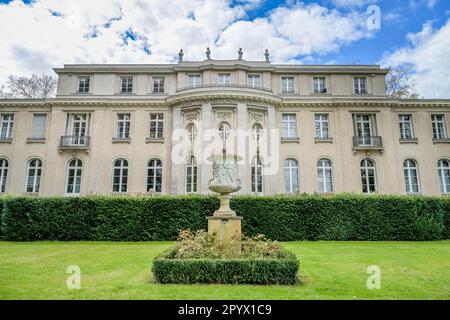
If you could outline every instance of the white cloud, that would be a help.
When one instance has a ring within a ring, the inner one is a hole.
[[[337,7],[343,8],[356,7],[361,7],[367,5],[374,4],[379,1],[377,0],[331,0],[333,4]]]
[[[439,1],[440,0],[409,0],[409,7],[413,10],[415,11],[416,10],[423,6],[425,6],[432,11]]]
[[[180,47],[186,51],[185,59],[204,59],[205,47],[210,45],[213,59],[233,59],[237,57],[237,49],[242,46],[245,59],[262,59],[265,47],[270,50],[272,60],[277,62],[298,61],[303,57],[333,52],[350,43],[371,36],[365,25],[366,16],[354,12],[345,14],[316,5],[295,4],[276,9],[263,18],[258,18],[250,21],[245,19],[247,13],[261,4],[263,0],[244,0],[231,2],[220,0],[179,0],[175,1],[157,0],[131,0],[127,1],[113,0],[78,0],[75,6],[72,0],[38,0],[29,7],[19,0],[0,5],[0,82],[9,74],[30,74],[34,72],[50,72],[51,67],[59,67],[66,63],[141,63],[174,62]]]
[[[431,22],[426,22],[423,26],[421,31],[415,34],[410,33],[406,36],[412,45],[400,49],[392,53],[385,55],[382,62],[384,66],[404,64],[408,64],[412,65],[415,72],[413,78],[417,85],[417,89],[420,95],[426,98],[450,98],[450,35],[450,18],[446,24],[439,29],[434,30]]]

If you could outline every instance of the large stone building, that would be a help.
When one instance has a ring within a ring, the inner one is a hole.
[[[208,193],[208,180],[212,177],[211,166],[205,159],[213,153],[221,153],[224,139],[227,152],[241,155],[238,175],[243,184],[240,193],[274,194],[289,193],[360,193],[440,195],[450,193],[450,143],[449,134],[450,100],[393,100],[387,98],[385,80],[387,71],[375,65],[339,66],[279,65],[267,61],[225,60],[208,60],[202,61],[181,61],[175,64],[133,65],[66,65],[55,70],[59,78],[56,98],[44,100],[0,100],[0,193],[20,195],[78,195],[122,193],[136,194],[157,193],[167,194]]]

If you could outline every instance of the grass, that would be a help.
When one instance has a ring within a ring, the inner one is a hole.
[[[300,284],[291,286],[213,285],[164,285],[154,283],[150,269],[152,260],[158,254],[170,246],[171,242],[114,243],[108,242],[36,242],[30,243],[0,242],[0,299],[450,299],[450,241],[438,241],[434,242],[288,242],[283,244],[300,258]],[[69,290],[66,286],[66,280],[69,275],[65,271],[69,265],[78,265],[81,269],[81,290]],[[369,290],[366,286],[368,265],[378,265],[381,269],[381,290]]]

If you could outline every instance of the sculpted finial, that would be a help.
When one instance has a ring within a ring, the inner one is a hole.
[[[179,61],[183,61],[183,55],[184,57],[183,49],[180,49],[179,54],[178,52],[179,60]]]
[[[238,59],[241,60],[242,60],[243,54],[242,48],[239,48],[238,53]]]
[[[269,53],[268,49],[266,49],[264,54],[265,58],[265,61],[268,62],[270,61],[269,56],[270,56]]]
[[[209,47],[207,47],[206,54],[207,61],[208,60],[212,59],[210,58],[211,54],[211,51]]]

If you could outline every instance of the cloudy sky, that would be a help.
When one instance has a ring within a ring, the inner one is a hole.
[[[279,63],[324,64],[381,64],[385,66],[400,64],[413,65],[417,90],[423,98],[450,98],[450,0],[320,0],[316,1],[266,0],[79,0],[0,0],[0,83],[4,82],[8,74],[29,75],[33,73],[52,73],[52,67],[60,67],[65,63],[176,63],[178,50],[184,48],[186,60],[201,60],[205,58],[205,47],[210,46],[213,59],[235,59],[239,47],[243,47],[244,59],[262,60],[264,48],[269,48],[272,61]],[[381,13],[381,26],[378,30],[371,22],[374,11],[367,9],[372,5],[377,5]]]

